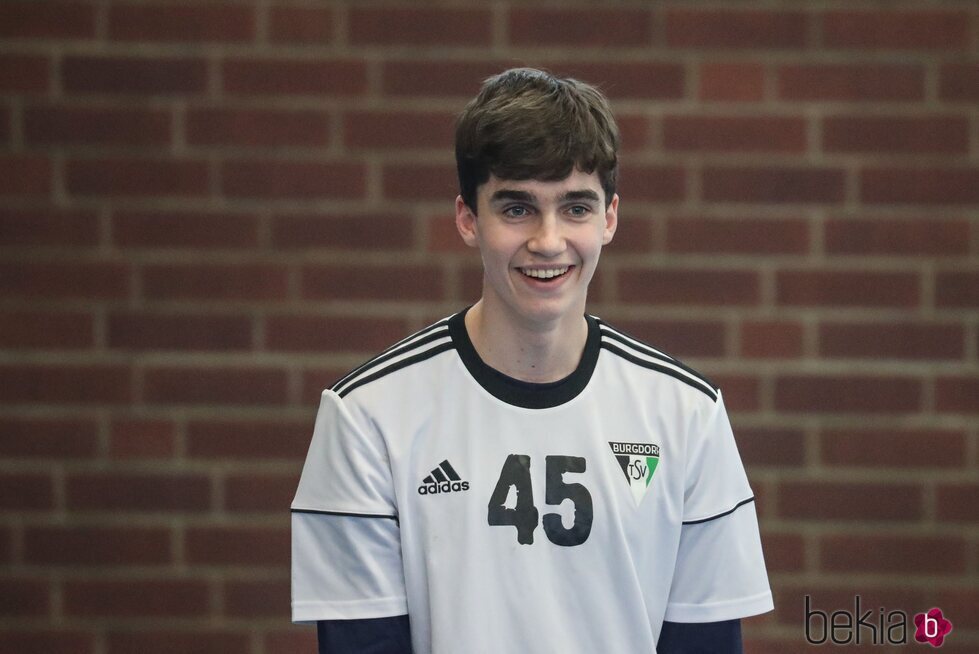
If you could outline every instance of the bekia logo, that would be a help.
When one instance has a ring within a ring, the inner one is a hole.
[[[812,645],[822,645],[829,641],[836,645],[844,645],[868,643],[872,645],[903,645],[908,643],[908,615],[904,611],[896,610],[887,611],[883,608],[873,609],[862,610],[861,597],[856,594],[852,613],[847,610],[839,610],[829,613],[813,608],[810,595],[805,595],[806,641]],[[952,630],[952,625],[939,608],[932,608],[928,612],[915,614],[913,621],[915,627],[914,640],[919,643],[926,643],[934,647],[941,647],[945,638]]]
[[[915,640],[920,643],[927,643],[934,647],[941,647],[944,641],[945,636],[952,631],[952,623],[944,617],[941,609],[937,608],[933,608],[926,613],[920,613],[914,616],[914,623],[916,627]]]

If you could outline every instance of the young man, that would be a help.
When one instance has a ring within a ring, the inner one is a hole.
[[[480,251],[484,268],[482,297],[476,304],[405,339],[345,376],[324,393],[293,510],[293,620],[318,623],[320,652],[382,654],[680,652],[741,652],[739,619],[772,609],[753,501],[718,388],[692,369],[585,313],[587,290],[602,250],[616,232],[619,199],[616,192],[618,132],[605,98],[592,86],[529,69],[515,69],[489,79],[458,120],[455,148],[462,194],[456,200],[456,225],[464,241]]]

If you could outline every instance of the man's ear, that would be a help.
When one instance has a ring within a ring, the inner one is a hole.
[[[608,244],[612,239],[617,228],[617,213],[619,198],[618,194],[614,194],[610,203],[606,210],[605,219],[605,226],[602,239],[603,245]]]
[[[477,220],[476,215],[465,202],[460,194],[456,199],[455,204],[455,220],[456,226],[464,242],[471,247],[478,247]]]

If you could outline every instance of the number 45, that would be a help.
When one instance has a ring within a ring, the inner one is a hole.
[[[546,467],[546,504],[559,505],[567,498],[574,503],[574,520],[571,528],[564,528],[560,513],[548,513],[543,516],[544,532],[552,543],[562,546],[576,546],[585,542],[590,534],[593,517],[593,505],[590,493],[583,485],[576,483],[566,484],[563,479],[563,473],[583,473],[587,465],[584,458],[554,455],[545,457]],[[534,503],[530,470],[531,458],[526,455],[510,454],[505,461],[498,481],[488,504],[487,520],[490,526],[514,526],[517,530],[517,539],[519,544],[533,544],[533,533],[538,525],[539,512]],[[516,491],[516,503],[514,509],[505,506],[511,485]]]

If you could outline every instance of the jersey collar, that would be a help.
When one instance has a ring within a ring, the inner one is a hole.
[[[550,408],[566,403],[582,392],[589,382],[597,362],[601,339],[598,323],[594,317],[585,314],[588,330],[585,347],[577,368],[569,375],[555,382],[541,383],[526,382],[506,375],[487,365],[478,355],[469,337],[464,320],[469,307],[449,318],[448,324],[450,336],[460,357],[470,374],[484,389],[498,399],[509,404],[525,408],[538,409]]]

